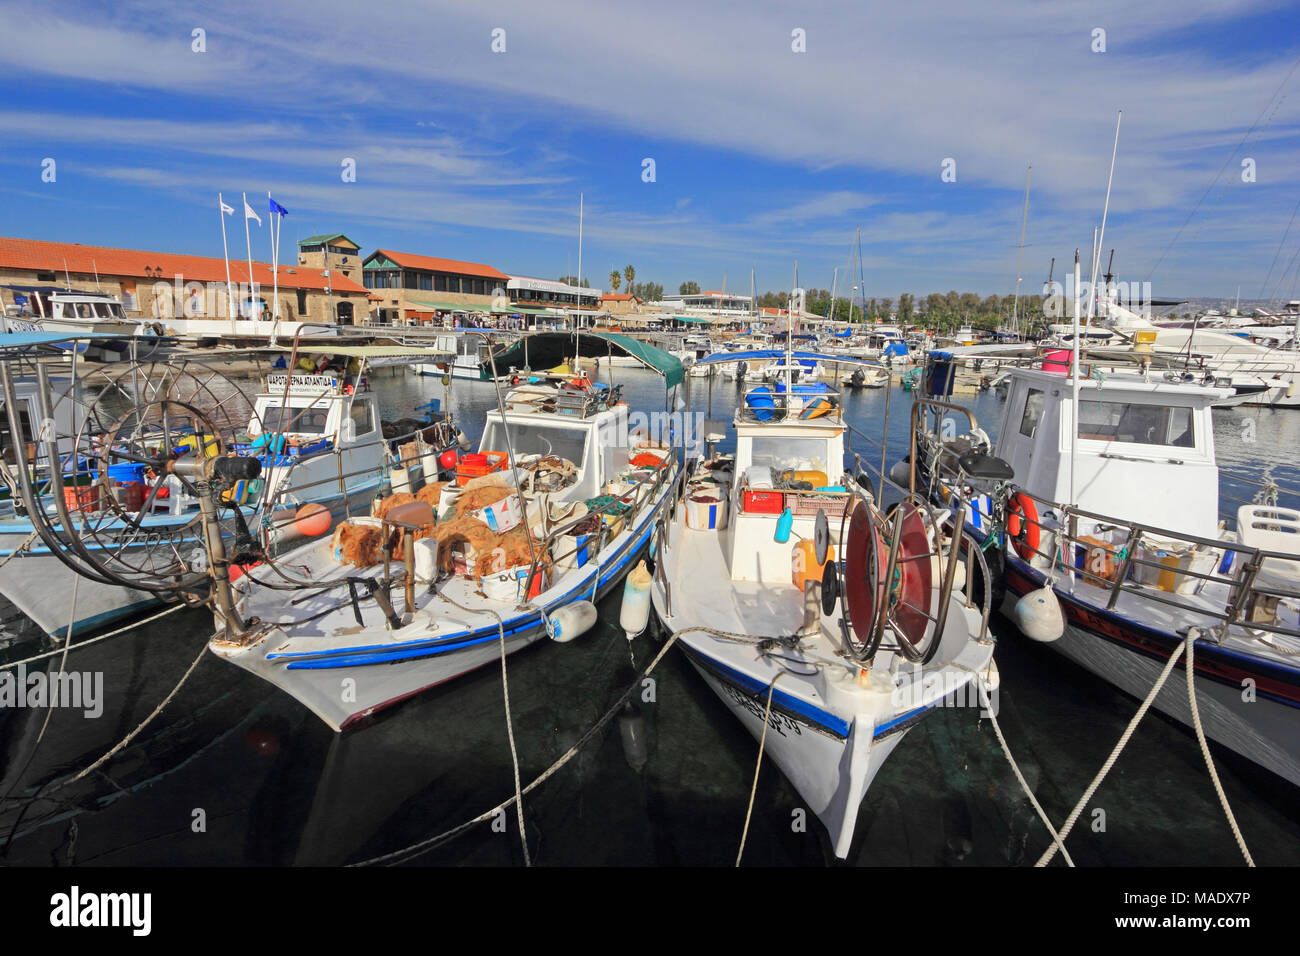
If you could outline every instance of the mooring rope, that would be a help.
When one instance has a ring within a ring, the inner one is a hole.
[[[980,695],[981,705],[990,716],[990,720],[998,740],[1015,776],[1045,827],[1051,835],[1055,844],[1059,847],[1064,858],[1071,868],[1075,865],[1064,845],[1062,838],[1055,828],[1030,787],[1013,756],[997,719],[996,710],[993,706],[985,684],[977,674],[973,679]]]
[[[742,860],[754,803],[762,760],[776,682],[780,679],[784,672],[778,672],[769,684],[766,704],[763,721],[763,729],[759,742],[759,747],[747,810],[735,864],[738,869]]]
[[[511,753],[515,791],[514,800],[525,867],[531,867],[524,816],[522,808],[522,795],[518,753],[513,730],[506,660],[507,654],[503,618],[495,609],[487,609],[497,619],[500,644],[504,704],[505,708],[507,734]],[[466,613],[473,613],[470,609],[463,606],[445,594],[438,594],[439,597]]]
[[[1186,656],[1185,668],[1187,675],[1188,698],[1195,731],[1204,759],[1216,792],[1234,837],[1248,866],[1253,868],[1255,865],[1236,820],[1218,776],[1201,722],[1194,684],[1194,656],[1195,630],[1190,628],[1185,638]]]
[[[185,609],[187,605],[180,603],[151,616],[132,623],[108,633],[75,644],[71,649],[81,649],[133,630],[174,612]],[[64,653],[68,648],[69,640],[63,649],[56,649],[13,662],[0,664],[0,671],[52,657]]]
[[[1061,829],[1059,839],[1062,843],[1055,843],[1047,849],[1036,863],[1035,867],[1044,867],[1052,858],[1069,833],[1084,808],[1111,769],[1147,711],[1162,688],[1187,645],[1181,643],[1174,650],[1148,695],[1143,701],[1100,770],[1068,817]]]

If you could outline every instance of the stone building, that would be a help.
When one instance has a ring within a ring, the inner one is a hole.
[[[11,315],[33,306],[38,298],[61,290],[102,291],[118,296],[128,317],[160,320],[180,333],[201,333],[208,322],[216,333],[225,330],[215,324],[233,319],[228,300],[226,262],[217,258],[15,238],[0,238],[0,302]],[[253,261],[251,280],[247,260],[230,259],[229,276],[236,303],[234,318],[253,321],[274,318],[274,292],[278,283],[279,317],[283,323],[313,322],[337,324],[361,324],[370,312],[366,288],[337,270],[328,279],[316,268],[282,264],[274,275],[270,264]]]
[[[484,264],[405,253],[386,249],[377,249],[365,257],[363,267],[363,286],[380,299],[374,309],[378,321],[383,324],[435,324],[456,312],[491,312],[495,304],[499,312],[508,301],[507,286],[510,277],[496,268]]]

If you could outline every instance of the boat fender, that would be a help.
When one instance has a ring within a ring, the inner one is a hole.
[[[624,707],[618,718],[620,737],[626,761],[632,769],[639,772],[648,762],[647,737],[644,718],[630,700]]]
[[[1050,587],[1044,587],[1027,593],[1018,600],[1013,611],[1013,618],[1018,628],[1028,637],[1038,642],[1049,643],[1058,640],[1064,633],[1065,621],[1059,601]]]
[[[905,487],[909,485],[911,473],[911,467],[908,460],[905,458],[893,464],[889,471],[889,479],[897,485]]]
[[[620,614],[620,625],[629,641],[640,635],[645,629],[649,621],[651,576],[643,560],[626,577]]]
[[[785,508],[779,517],[776,525],[775,536],[776,543],[785,543],[789,541],[791,535],[793,519],[792,511],[788,508]]]
[[[582,635],[594,625],[598,616],[595,604],[589,601],[575,601],[556,610],[547,616],[546,630],[549,637],[558,643],[567,643]]]

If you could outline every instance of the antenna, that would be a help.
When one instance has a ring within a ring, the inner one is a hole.
[[[65,268],[65,284],[67,291],[71,292],[70,277],[66,257],[64,257],[63,261]]]
[[[97,264],[94,258],[92,258],[92,266],[94,271],[96,286],[97,291],[102,291],[98,274],[97,269]]]

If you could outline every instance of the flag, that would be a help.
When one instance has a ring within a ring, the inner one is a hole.
[[[250,218],[258,221],[260,227],[262,225],[262,221],[258,215],[248,203],[246,199],[244,201],[244,208],[246,220]]]
[[[224,214],[230,215],[234,213],[234,208],[226,203],[225,204],[223,200],[219,200],[220,204],[221,212]]]
[[[270,214],[278,214],[283,217],[288,215],[288,210],[268,195]]]

